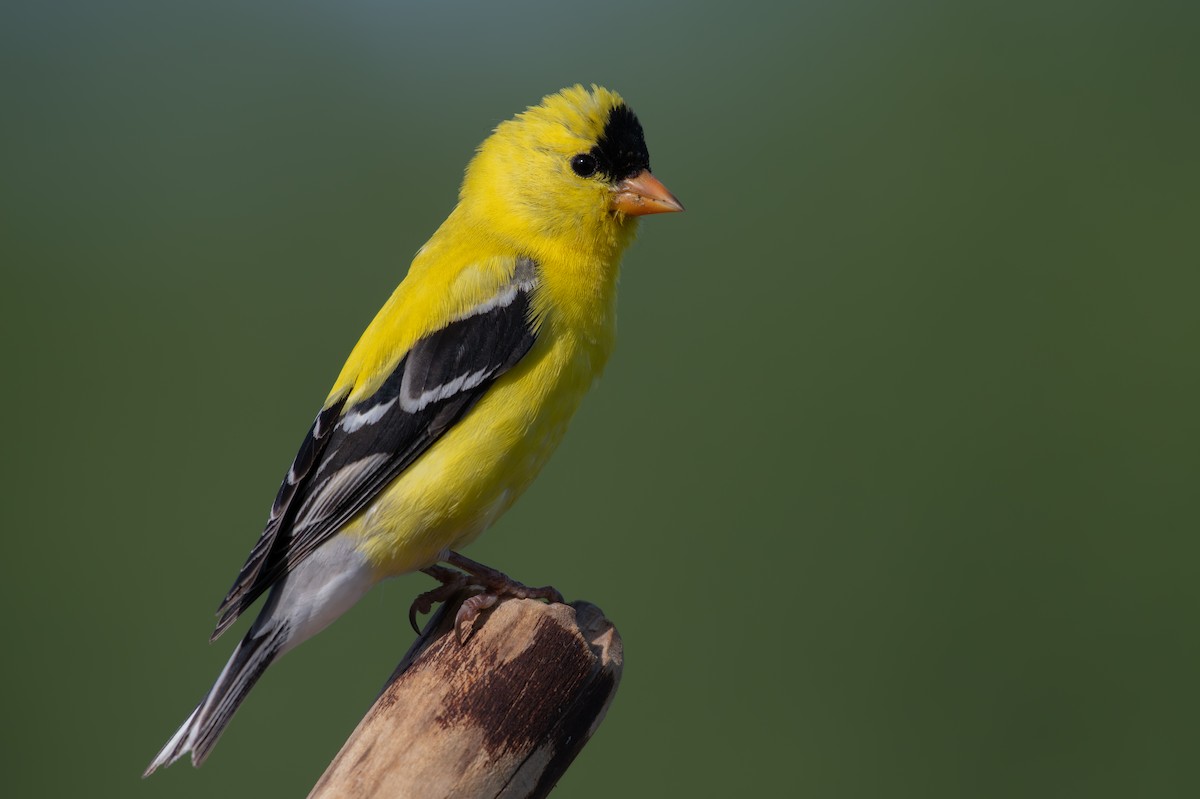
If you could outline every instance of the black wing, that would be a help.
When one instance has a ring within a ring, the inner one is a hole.
[[[218,611],[219,619],[212,638],[216,638],[275,581],[285,575],[333,535],[474,406],[492,384],[526,355],[536,339],[531,319],[531,294],[536,284],[536,266],[532,260],[518,259],[512,279],[494,296],[414,344],[375,394],[347,409],[344,397],[331,403],[318,414],[277,495],[267,525]]]

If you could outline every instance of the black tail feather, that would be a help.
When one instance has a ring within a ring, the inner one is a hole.
[[[287,639],[288,626],[284,624],[265,631],[253,630],[240,642],[215,683],[197,707],[149,765],[143,776],[147,776],[161,766],[169,765],[190,751],[193,765],[200,766],[211,752],[221,734],[248,693],[268,667],[277,657]]]

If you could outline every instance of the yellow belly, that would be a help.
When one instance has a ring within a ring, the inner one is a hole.
[[[569,421],[598,371],[595,354],[561,339],[554,344],[539,342],[518,366],[495,383],[472,410],[383,491],[374,502],[345,526],[343,533],[358,539],[357,548],[365,553],[380,576],[392,576],[420,569],[435,562],[448,551],[468,545],[516,501],[543,467],[565,434]]]

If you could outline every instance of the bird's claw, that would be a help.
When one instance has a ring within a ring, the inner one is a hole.
[[[470,579],[468,575],[438,566],[432,566],[422,571],[441,581],[442,585],[418,595],[410,605],[409,614],[410,625],[418,635],[421,631],[417,623],[417,614],[424,615],[429,613],[435,604],[449,600],[453,595],[470,584]]]
[[[443,584],[418,596],[410,606],[409,621],[419,634],[415,615],[428,613],[435,603],[447,601],[463,588],[476,587],[482,591],[467,597],[457,610],[454,626],[460,643],[465,643],[474,630],[475,623],[482,612],[492,607],[502,598],[531,599],[544,599],[551,603],[564,603],[564,598],[558,590],[550,586],[530,587],[514,580],[501,572],[471,560],[453,551],[446,560],[463,571],[457,571],[436,565],[421,570]]]
[[[482,593],[469,596],[460,606],[455,617],[455,628],[460,644],[465,644],[468,639],[473,632],[475,623],[481,612],[495,605],[499,599],[499,595],[492,593]]]
[[[476,621],[482,612],[492,607],[503,597],[522,599],[544,599],[553,604],[564,602],[563,596],[555,588],[548,586],[532,588],[513,581],[509,585],[496,587],[496,590],[488,591],[470,596],[461,604],[455,618],[455,628],[460,644],[465,644],[474,630]]]

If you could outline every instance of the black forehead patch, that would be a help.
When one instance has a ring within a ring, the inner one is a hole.
[[[612,108],[600,138],[589,153],[597,159],[600,171],[614,181],[623,180],[649,168],[649,158],[642,127],[636,116],[628,106],[621,104]]]

